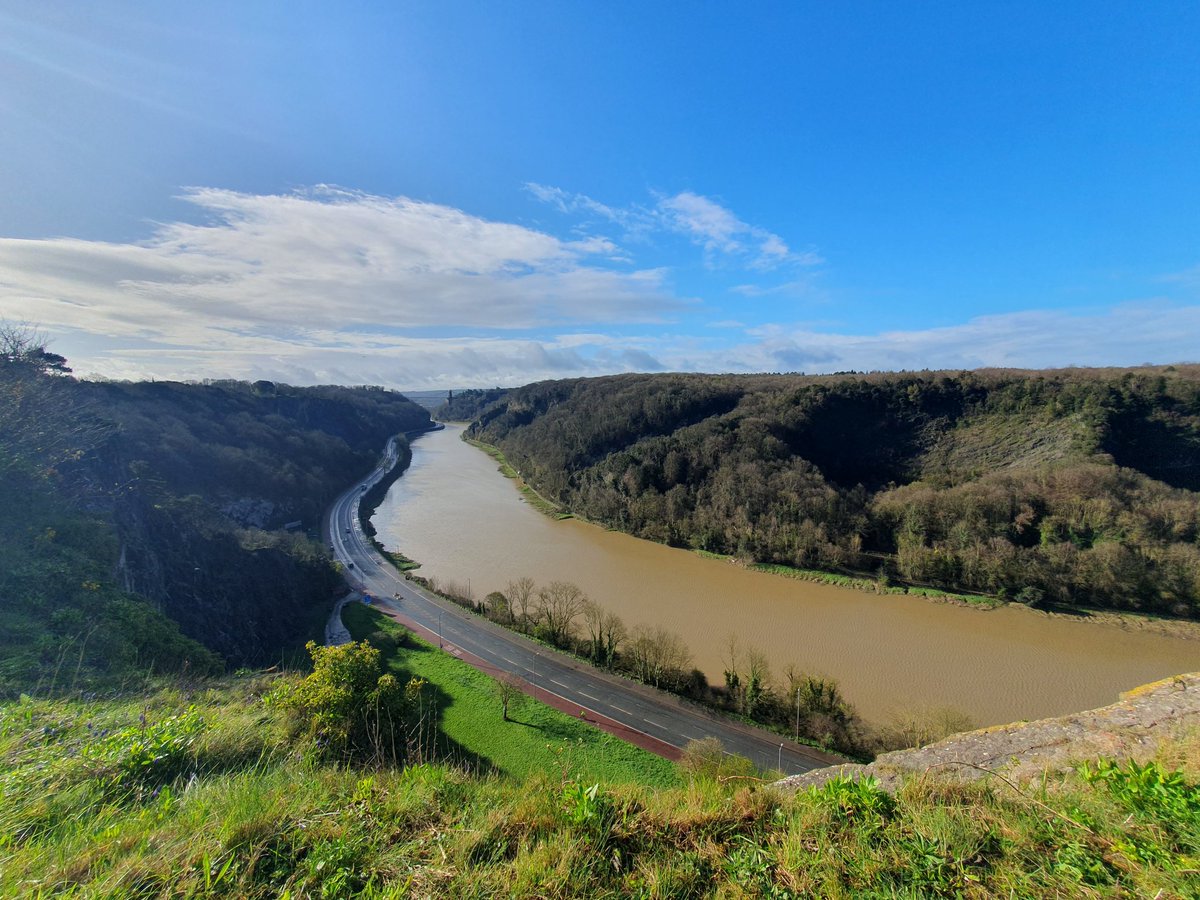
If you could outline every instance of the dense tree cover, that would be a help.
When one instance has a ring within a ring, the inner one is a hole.
[[[310,527],[347,480],[371,468],[388,436],[428,426],[428,412],[396,393],[379,388],[295,387],[264,382],[249,383],[228,381],[199,384],[164,382],[78,383],[77,389],[97,413],[118,426],[104,457],[115,464],[114,485],[121,479],[160,480],[173,496],[199,495],[233,519],[248,525],[276,527],[298,519]]]
[[[111,437],[112,427],[95,417],[87,404],[78,402],[63,358],[47,351],[39,336],[25,329],[0,324],[0,696],[22,691],[67,689],[102,681],[117,682],[137,673],[187,670],[196,675],[217,671],[221,661],[206,648],[180,634],[179,627],[144,599],[121,589],[110,576],[120,548],[113,524],[79,501],[92,499],[79,461]]]
[[[179,627],[146,599],[122,590],[111,576],[120,549],[113,523],[71,506],[43,479],[10,468],[0,479],[0,697],[23,692],[69,690],[99,683],[119,683],[133,676],[176,671],[207,675],[222,668],[218,656],[180,633]]]
[[[201,384],[161,383],[80,383],[75,387],[97,415],[115,424],[113,436],[87,460],[107,512],[118,525],[124,548],[119,573],[128,588],[158,603],[188,633],[238,665],[279,662],[282,655],[298,654],[316,616],[340,580],[322,549],[299,534],[279,531],[282,525],[299,522],[301,530],[318,528],[322,510],[348,482],[371,468],[388,436],[428,426],[428,413],[399,394],[376,388],[298,388],[266,382],[224,382]]]
[[[428,413],[399,394],[375,388],[294,388],[267,382],[198,384],[86,382],[72,378],[64,362],[27,330],[3,327],[0,332],[0,647],[7,649],[0,690],[16,690],[39,683],[64,686],[92,677],[123,677],[122,673],[183,667],[207,672],[219,664],[217,653],[233,665],[271,663],[300,652],[340,580],[322,546],[304,537],[304,529],[317,529],[321,511],[338,491],[373,465],[388,436],[429,426]]]
[[[1033,603],[1046,601],[1200,616],[1200,366],[1172,366],[1126,370],[987,371],[824,376],[633,375],[539,383],[511,391],[482,411],[467,435],[500,448],[526,481],[573,512],[640,536],[757,561],[836,571],[877,573],[909,583],[986,593]]]

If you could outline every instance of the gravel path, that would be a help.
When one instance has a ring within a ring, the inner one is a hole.
[[[342,621],[342,609],[349,602],[361,600],[361,595],[356,592],[352,592],[340,599],[335,606],[326,625],[324,642],[326,646],[336,646],[348,643],[353,639]]]

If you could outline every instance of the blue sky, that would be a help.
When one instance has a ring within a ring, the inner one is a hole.
[[[0,319],[37,323],[83,375],[172,378],[237,377],[426,388],[500,384],[628,370],[809,371],[1163,363],[1200,359],[1200,8],[1193,3],[482,3],[0,2]]]

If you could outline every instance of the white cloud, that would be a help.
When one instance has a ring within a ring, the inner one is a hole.
[[[372,383],[412,389],[525,384],[536,380],[631,371],[687,371],[732,372],[957,369],[988,367],[1038,368],[1072,365],[1096,366],[1195,361],[1200,331],[1200,306],[1183,307],[1162,303],[1144,303],[1085,313],[1036,311],[981,317],[949,327],[856,335],[778,324],[746,329],[733,322],[714,323],[703,338],[683,332],[646,335],[568,332],[540,339],[492,337],[433,338],[317,329],[284,333],[230,334],[224,343],[191,348],[57,330],[54,350],[66,354],[81,374],[99,373],[109,377],[199,379],[207,377],[263,378],[298,383]]]
[[[173,223],[160,226],[150,240],[140,244],[117,244],[69,239],[0,241],[0,316],[36,319],[48,328],[71,327],[94,333],[151,338],[184,346],[223,346],[230,334],[282,328],[302,331],[379,326],[397,329],[428,327],[522,329],[550,323],[656,321],[682,307],[664,287],[662,270],[622,271],[597,264],[616,249],[602,238],[568,242],[518,225],[484,220],[453,208],[401,198],[385,198],[324,188],[304,194],[261,196],[198,188],[185,195],[211,219],[203,224]]]
[[[666,232],[682,235],[703,248],[711,263],[718,258],[732,260],[758,270],[769,270],[785,264],[808,267],[819,265],[824,260],[812,249],[794,253],[782,237],[763,228],[746,223],[731,210],[711,198],[689,191],[683,191],[672,196],[657,195],[651,207],[633,205],[622,208],[604,204],[586,195],[535,183],[528,183],[524,186],[536,198],[565,214],[599,217],[621,227],[629,237],[637,237],[653,231]]]
[[[1070,366],[1127,366],[1149,362],[1160,363],[1196,361],[1200,356],[1200,306],[1179,306],[1157,300],[1083,312],[1038,310],[977,317],[956,326],[861,335],[841,334],[775,325],[747,330],[753,341],[708,354],[705,367],[720,371],[799,371],[961,369],[991,367],[1036,368]]]
[[[284,196],[259,196],[207,189],[188,192],[208,221],[164,224],[143,244],[121,244],[75,240],[0,240],[0,318],[37,323],[80,373],[123,378],[264,378],[301,383],[369,383],[411,388],[519,384],[541,379],[626,371],[812,371],[1135,364],[1195,360],[1200,342],[1200,306],[1149,302],[1086,312],[1036,311],[979,317],[948,327],[863,334],[838,333],[828,322],[785,322],[749,328],[728,317],[732,310],[682,301],[670,294],[665,269],[613,267],[613,242],[593,236],[570,241],[517,225],[488,221],[443,205],[326,189]],[[674,207],[698,241],[712,241],[715,254],[737,246],[752,256],[756,232],[719,206],[695,195]],[[745,287],[747,295],[807,289],[804,277],[775,288]]]
[[[673,196],[661,199],[658,204],[671,228],[689,236],[707,250],[728,253],[741,253],[746,249],[739,238],[750,234],[751,229],[730,211],[705,197],[686,191]],[[772,235],[775,246],[782,246],[782,252],[786,255],[787,249],[780,239]]]
[[[623,209],[611,207],[582,194],[568,192],[560,188],[527,182],[524,187],[537,199],[565,213],[573,213],[592,214],[627,228],[635,227],[639,219],[644,215],[644,211],[637,208]]]
[[[815,278],[806,276],[777,284],[766,286],[749,283],[732,286],[729,291],[748,297],[757,297],[777,295],[785,295],[797,297],[804,297],[811,300],[818,300],[823,302],[827,299],[823,292],[818,289]]]

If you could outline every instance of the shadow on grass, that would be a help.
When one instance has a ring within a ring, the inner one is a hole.
[[[420,698],[410,717],[409,732],[415,742],[410,745],[410,756],[421,762],[437,761],[447,763],[479,775],[498,773],[504,771],[487,757],[462,745],[445,734],[439,724],[444,713],[454,703],[454,698],[433,682],[426,681],[420,692]],[[411,679],[419,677],[413,669],[404,665],[404,658],[420,654],[434,652],[434,648],[414,640],[408,631],[378,611],[358,603],[350,603],[343,608],[343,621],[355,640],[366,640],[379,650],[384,667],[402,684],[407,685]]]
[[[506,722],[510,724],[514,724],[538,730],[544,730],[544,726],[531,722],[523,721],[511,715],[507,718]]]

